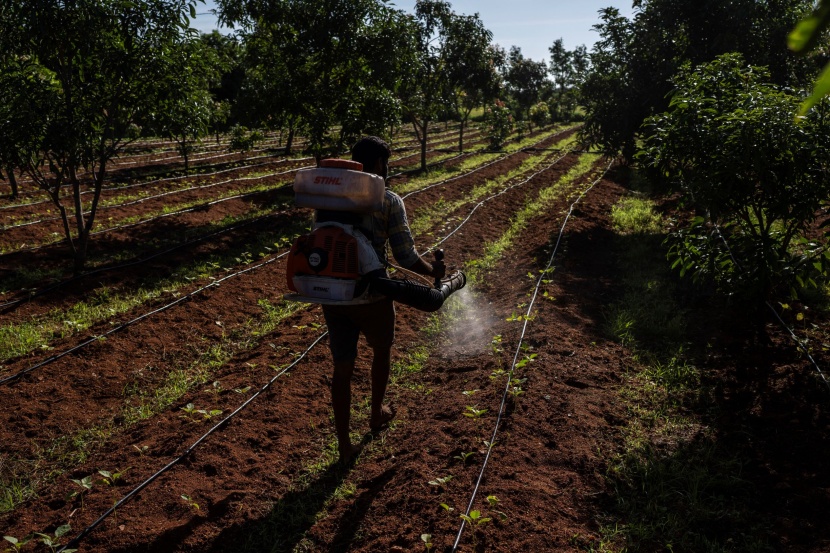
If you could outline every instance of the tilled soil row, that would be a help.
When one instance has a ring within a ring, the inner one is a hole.
[[[113,294],[146,280],[163,278],[176,270],[180,264],[209,256],[231,246],[238,247],[265,229],[282,228],[280,221],[268,218],[217,239],[198,243],[172,252],[147,264],[132,265],[124,270],[116,270],[79,281],[66,288],[60,288],[60,294],[53,293],[23,304],[14,305],[1,315],[5,325],[15,321],[25,321],[45,311],[68,307],[101,287],[108,286]],[[261,209],[276,207],[284,204],[290,200],[291,189],[276,186],[273,190],[213,205],[206,208],[159,219],[153,223],[119,231],[114,230],[95,237],[90,247],[90,257],[108,252],[129,250],[132,256],[139,259],[161,249],[171,242],[184,243],[198,235],[200,227],[212,232],[211,224],[225,217],[239,217],[254,208]],[[49,267],[56,263],[68,266],[67,253],[49,248],[38,251],[0,257],[0,272],[16,270],[19,262],[38,267]],[[529,155],[519,152],[495,164],[480,176],[476,174],[454,181],[451,186],[455,189],[463,189],[468,178],[473,178],[471,187],[496,171],[509,172]],[[548,137],[539,146],[553,144],[576,131],[571,129]],[[406,177],[394,180],[393,189],[405,183]],[[5,301],[17,299],[14,294],[8,294]],[[433,194],[438,194],[443,187],[435,187]],[[451,167],[456,162],[446,164]],[[56,257],[55,253],[64,253]]]
[[[181,350],[182,344],[190,344],[193,348],[218,340],[223,331],[229,332],[253,313],[245,313],[239,307],[254,304],[256,298],[274,296],[268,276],[261,273],[251,273],[239,279],[236,286],[223,286],[218,293],[197,302],[199,309],[192,307],[184,314],[182,309],[171,313],[157,326],[149,324],[131,329],[128,333],[100,344],[99,348],[106,348],[103,352],[90,351],[78,357],[85,367],[79,372],[72,370],[82,396],[84,388],[95,381],[109,383],[106,387],[111,392],[102,394],[95,403],[98,404],[97,412],[107,412],[106,406],[102,408],[100,404],[119,394],[125,384],[123,379],[128,375],[135,379],[136,373],[146,373],[156,372],[156,365],[169,359],[184,355]],[[59,394],[62,398],[55,403],[77,405],[72,397],[52,379],[62,371],[56,366],[65,364],[58,362],[39,375],[44,381],[22,383],[11,388],[22,394],[23,390],[31,398],[45,394],[45,396]],[[20,431],[26,426],[41,428],[50,426],[57,433],[70,433],[72,428],[61,428],[66,419],[73,420],[84,419],[75,415],[77,407],[73,407],[73,412],[53,413],[40,413],[51,421],[41,420],[33,425],[34,420],[27,421],[27,413],[18,413],[7,427],[14,426]],[[263,370],[269,363],[257,363],[263,356],[269,360],[273,359],[275,349],[270,346],[259,344],[252,353],[247,353],[243,372],[258,371],[261,379]],[[172,420],[179,420],[179,411],[172,410],[155,417],[148,422],[139,424],[136,428],[161,426],[165,427],[168,423],[160,422],[166,417]],[[8,517],[13,520],[16,527],[19,521],[24,525],[37,526],[34,519],[20,513],[30,512],[29,506],[17,510]],[[223,366],[216,378],[221,379],[223,375],[239,374],[239,359],[234,359],[234,367]],[[294,325],[298,327],[305,327],[319,317],[319,313],[315,311],[306,311],[301,315],[307,323]],[[318,408],[323,421],[313,422],[317,427],[327,419],[327,398],[325,394]],[[281,325],[276,334],[291,351],[296,351],[302,348],[291,346],[290,338],[283,335],[284,325]],[[125,463],[117,459],[106,461],[99,458],[94,462],[98,467],[106,464],[123,467]],[[105,447],[103,451],[120,450],[116,443],[127,436],[121,436]],[[528,190],[518,189],[506,196],[524,197]],[[141,471],[131,471],[130,483],[141,477]],[[400,319],[411,328],[418,328],[409,325],[410,315],[406,314]],[[470,238],[473,244],[481,245],[479,237],[481,233]],[[181,443],[181,429],[174,432],[176,443]],[[220,320],[222,327],[217,324],[215,319],[223,313],[227,320]],[[121,401],[112,401],[111,413],[115,411]],[[125,351],[132,345],[141,344],[138,350]],[[56,488],[67,485],[66,481],[61,480],[56,484]],[[150,365],[145,363],[148,359],[156,361],[150,371]],[[301,436],[307,433],[306,425],[299,430]],[[87,470],[88,464],[74,473],[79,474]],[[90,413],[89,409],[80,406],[81,412]],[[92,378],[93,382],[77,382],[77,381]],[[488,227],[493,226],[492,219],[484,225]],[[223,383],[224,389],[230,389],[232,385]],[[50,390],[37,390],[42,386],[47,386]],[[269,341],[279,348],[282,344]],[[138,430],[131,430],[129,434],[134,435]],[[293,378],[285,382],[297,382]],[[41,500],[33,503],[43,505]],[[91,495],[87,500],[87,506],[91,500]],[[117,358],[115,366],[111,363]],[[58,510],[66,506],[65,502]],[[44,499],[48,505],[50,500]],[[57,491],[57,497],[62,496]]]

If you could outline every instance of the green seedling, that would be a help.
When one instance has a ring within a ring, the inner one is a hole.
[[[440,503],[441,509],[442,507],[445,511],[450,512],[454,511],[454,508],[445,503]]]
[[[488,502],[488,503],[491,508],[496,506],[498,504],[499,500],[496,495],[490,495],[486,498]]]
[[[211,387],[207,389],[207,392],[213,394],[215,398],[216,395],[217,396],[223,392],[224,390],[220,382],[218,381],[214,381],[211,386]]]
[[[476,527],[486,524],[492,520],[490,517],[484,517],[481,512],[477,510],[473,510],[467,515],[460,515],[460,519],[461,518],[468,523]]]
[[[502,342],[502,335],[495,335],[491,342],[491,348],[494,354],[498,354],[502,352],[501,346]]]
[[[246,387],[232,389],[234,392],[243,395],[241,394],[246,394],[251,388],[251,386],[244,386]]]
[[[524,367],[528,364],[534,361],[538,354],[534,353],[533,354],[525,355],[523,359],[516,363],[515,369],[520,369]]]
[[[2,537],[14,547],[14,551],[19,551],[35,536],[29,535],[19,539],[12,536],[6,535]]]
[[[201,409],[196,411],[198,413],[202,416],[204,421],[210,421],[213,417],[221,415],[223,411],[218,409],[214,409],[209,411]]]
[[[491,442],[487,440],[483,440],[483,443],[486,449],[492,449],[497,443],[497,441],[495,441]]]
[[[523,320],[524,318],[522,314],[517,315],[516,312],[512,312],[511,316],[507,317],[505,320],[509,322],[518,322]]]
[[[466,411],[464,415],[471,418],[478,418],[487,413],[488,409],[478,409],[477,406],[466,406]]]
[[[467,463],[467,462],[474,454],[474,452],[465,452],[461,451],[459,455],[457,455],[453,458],[460,460],[465,467]]]
[[[93,487],[96,482],[93,479],[93,475],[89,475],[81,479],[71,479],[72,482],[78,485],[81,489],[71,492],[66,499],[71,500],[76,498],[80,498],[82,510],[84,507],[84,497]]]
[[[473,390],[467,390],[462,392],[462,394],[468,397],[475,395],[479,390],[477,389]]]
[[[133,447],[137,450],[140,455],[143,455],[150,448],[146,445],[140,446],[140,447],[134,444],[133,443]]]
[[[200,508],[199,504],[194,501],[189,495],[183,494],[182,493],[181,497],[188,505],[190,507],[195,510],[200,510]]]
[[[493,371],[492,371],[489,377],[491,380],[495,380],[507,374],[507,370],[506,372],[503,368],[499,368]]]
[[[35,533],[34,536],[37,537],[40,542],[45,545],[53,552],[57,551],[61,546],[59,539],[64,535],[71,531],[71,526],[67,524],[61,526],[56,529],[54,535],[52,535],[41,533]],[[73,553],[77,551],[77,549],[64,549],[62,553]]]
[[[433,547],[434,546],[432,542],[432,535],[430,534],[422,534],[421,536],[421,540],[423,541],[425,545],[426,551],[430,551]]]
[[[129,469],[129,467],[121,471],[117,470],[113,472],[114,471],[99,470],[98,473],[103,477],[99,482],[110,486],[114,486],[122,477]]]
[[[454,477],[452,475],[448,475],[444,477],[435,478],[437,479],[427,482],[431,485],[439,487],[442,487]]]

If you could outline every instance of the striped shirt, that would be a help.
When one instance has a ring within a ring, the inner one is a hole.
[[[359,227],[369,239],[382,262],[388,263],[386,247],[388,242],[395,260],[403,267],[408,268],[417,262],[419,256],[416,250],[409,226],[403,201],[398,195],[386,188],[382,210],[365,216]]]

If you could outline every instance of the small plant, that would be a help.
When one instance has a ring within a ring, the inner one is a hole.
[[[430,534],[426,534],[426,533],[421,535],[421,539],[424,543],[426,550],[426,551],[430,551],[434,546],[432,542],[432,535]]]
[[[528,364],[534,361],[538,354],[533,353],[535,354],[525,355],[523,359],[517,362],[515,367],[516,369],[520,369],[524,367]]]
[[[440,503],[440,507],[445,510],[445,511],[450,512],[454,511],[454,508],[445,503]]]
[[[435,478],[437,479],[427,482],[431,485],[438,487],[442,487],[451,480],[452,480],[453,476],[452,475],[448,475],[444,477]]]
[[[465,452],[461,451],[458,455],[454,456],[454,458],[460,460],[465,467],[468,461],[474,454],[474,452]]]
[[[215,397],[221,394],[224,390],[224,389],[219,381],[214,381],[211,386],[207,390],[207,392],[211,394]]]
[[[199,504],[194,501],[189,495],[183,494],[182,493],[181,497],[188,505],[191,508],[195,510],[200,510],[200,508]]]
[[[462,394],[468,397],[475,395],[479,390],[477,389],[473,389],[475,390],[467,390],[462,392]]]
[[[14,547],[14,551],[19,551],[35,536],[29,535],[22,538],[18,538],[6,535],[2,537]]]
[[[88,491],[92,489],[95,483],[91,474],[81,479],[71,479],[72,482],[78,485],[81,489],[71,492],[67,497],[68,500],[78,497],[81,499],[81,508],[85,507],[84,506],[84,497]]]
[[[466,406],[466,411],[464,415],[471,418],[479,418],[483,415],[489,411],[486,409],[478,409],[477,406]]]
[[[460,517],[469,524],[475,527],[481,526],[491,521],[493,519],[489,517],[484,517],[480,511],[476,510],[472,510],[468,515],[460,515]]]
[[[34,536],[37,537],[40,542],[45,545],[53,552],[57,551],[61,546],[59,539],[70,531],[71,531],[71,526],[67,524],[59,527],[55,530],[54,535],[44,534],[46,533],[35,533]],[[73,553],[77,551],[77,549],[64,549],[62,553]]]
[[[117,470],[113,472],[114,471],[99,470],[98,472],[102,477],[102,479],[98,481],[109,486],[114,486],[122,477],[129,469],[129,467],[121,471]]]
[[[247,386],[239,388],[234,388],[233,391],[241,395],[246,394],[251,388],[251,386]]]
[[[502,368],[499,368],[493,371],[492,371],[489,377],[491,380],[495,380],[507,374],[508,374],[507,371]]]

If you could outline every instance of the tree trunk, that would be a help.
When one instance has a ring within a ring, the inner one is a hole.
[[[288,133],[286,140],[285,153],[287,155],[291,155],[292,146],[294,137],[294,130],[293,126],[289,126]]]
[[[8,179],[10,183],[11,191],[10,199],[17,199],[19,193],[18,186],[14,172],[14,167],[8,165],[7,170]]]
[[[419,137],[421,149],[421,170],[425,172],[427,169],[426,153],[427,151],[427,128],[429,124],[429,119],[424,119],[422,127],[422,132],[420,137]]]

